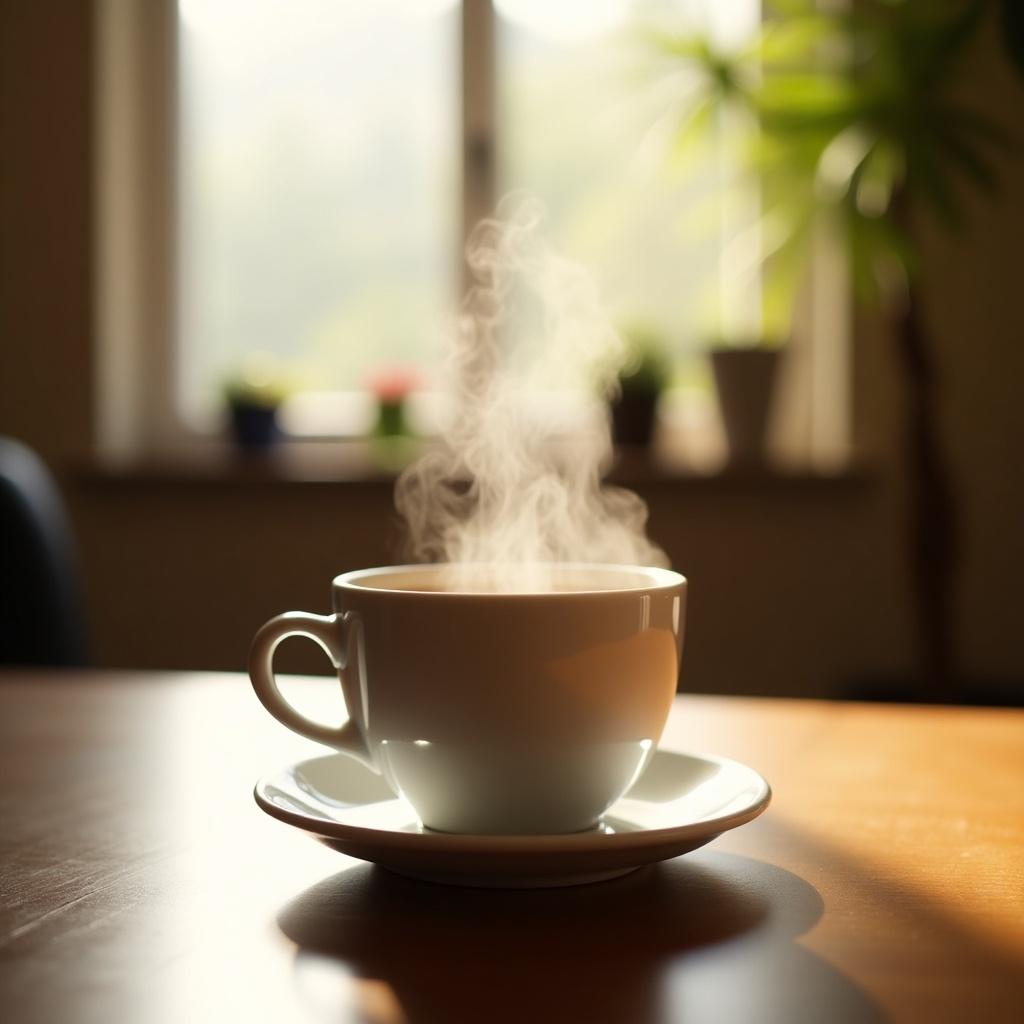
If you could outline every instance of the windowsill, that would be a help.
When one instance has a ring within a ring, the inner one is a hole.
[[[414,441],[385,444],[364,440],[287,441],[266,453],[243,453],[221,442],[204,442],[179,451],[115,458],[100,455],[71,467],[71,477],[85,484],[144,485],[345,485],[392,486],[400,472],[428,447],[430,442]],[[872,478],[871,469],[858,462],[827,469],[770,462],[760,465],[694,465],[654,450],[625,446],[618,448],[607,482],[633,487],[655,486],[668,484],[748,490],[864,484]]]

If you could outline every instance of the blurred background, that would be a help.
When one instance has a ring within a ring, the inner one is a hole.
[[[59,618],[84,622],[79,642],[19,649],[11,625],[48,600],[24,590],[32,574],[19,533],[18,471],[9,473],[3,541],[6,660],[83,661],[110,667],[241,670],[255,628],[282,609],[328,610],[333,574],[399,559],[401,531],[391,504],[395,471],[424,447],[447,413],[443,347],[466,282],[461,256],[467,233],[508,189],[527,189],[545,202],[549,244],[588,267],[631,353],[611,408],[618,446],[610,478],[637,490],[650,506],[650,532],[692,586],[680,688],[696,692],[1023,702],[1024,414],[1024,305],[1019,296],[1024,205],[1024,89],[1020,16],[1011,2],[870,2],[422,0],[146,0],[0,0],[0,433],[35,451],[58,486],[68,525],[55,549]],[[326,671],[317,651],[285,645],[280,661],[291,670]]]

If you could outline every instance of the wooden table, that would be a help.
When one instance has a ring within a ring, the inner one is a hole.
[[[255,777],[315,749],[284,731],[260,709],[243,676],[203,674],[7,673],[0,685],[0,1020],[7,1022],[295,1021],[440,1022],[685,1022],[1024,1021],[1024,712],[797,702],[680,697],[663,744],[671,748],[719,752],[748,762],[773,782],[776,800],[763,817],[694,854],[600,885],[548,891],[478,891],[417,883],[345,858],[260,813],[250,795]],[[326,708],[337,697],[329,681],[292,681],[306,708]]]

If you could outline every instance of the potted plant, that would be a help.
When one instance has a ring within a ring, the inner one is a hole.
[[[763,342],[759,339],[746,343],[720,341],[711,347],[710,357],[721,417],[731,464],[739,466],[758,466],[767,458],[767,438],[774,403],[780,358],[782,350],[781,343]]]
[[[379,470],[389,473],[401,472],[412,460],[417,450],[413,430],[409,421],[408,410],[409,398],[419,385],[421,379],[416,370],[402,367],[381,368],[369,378],[368,387],[376,402],[375,416],[368,438],[368,455]]]
[[[407,400],[419,383],[419,377],[414,371],[400,367],[379,370],[370,379],[369,388],[376,401],[376,416],[372,432],[374,437],[380,439],[408,438],[411,434],[407,413]]]
[[[290,390],[273,359],[263,355],[252,355],[246,359],[242,369],[225,383],[223,393],[228,412],[231,434],[237,446],[245,452],[267,451],[281,438],[277,412]]]
[[[645,327],[635,327],[624,332],[627,343],[627,357],[617,376],[615,389],[610,398],[613,442],[620,445],[648,446],[653,438],[659,400],[671,377],[671,366],[663,340],[655,331]]]
[[[972,109],[954,89],[964,79],[964,53],[986,19],[995,20],[1012,63],[1024,74],[1024,8],[1014,0],[860,0],[848,5],[823,5],[813,0],[778,0],[769,6],[759,38],[737,50],[723,51],[706,37],[657,33],[659,50],[691,69],[698,84],[686,102],[680,132],[697,137],[721,122],[723,115],[745,117],[751,127],[741,157],[745,170],[756,175],[761,190],[764,232],[774,239],[764,261],[764,274],[787,274],[806,265],[816,227],[825,223],[844,246],[858,299],[889,313],[906,400],[905,457],[908,477],[907,552],[918,613],[921,697],[948,699],[957,695],[953,582],[956,577],[959,532],[953,482],[939,438],[935,392],[935,362],[921,304],[921,278],[927,271],[922,240],[925,220],[954,233],[963,225],[962,182],[991,195],[999,188],[991,157],[1008,146],[1002,130],[982,110]]]

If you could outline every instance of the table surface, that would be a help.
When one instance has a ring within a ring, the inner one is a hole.
[[[0,1019],[13,1022],[294,1021],[432,1022],[554,1020],[640,1024],[646,1021],[1020,1021],[1024,1004],[1024,712],[680,696],[662,744],[669,749],[721,753],[751,764],[770,780],[776,797],[765,815],[697,852],[601,885],[543,891],[470,890],[415,882],[344,857],[259,812],[250,794],[258,775],[321,749],[291,736],[262,712],[243,676],[189,673],[7,673],[0,682]],[[289,680],[285,685],[306,708],[325,712],[339,697],[331,680]]]

